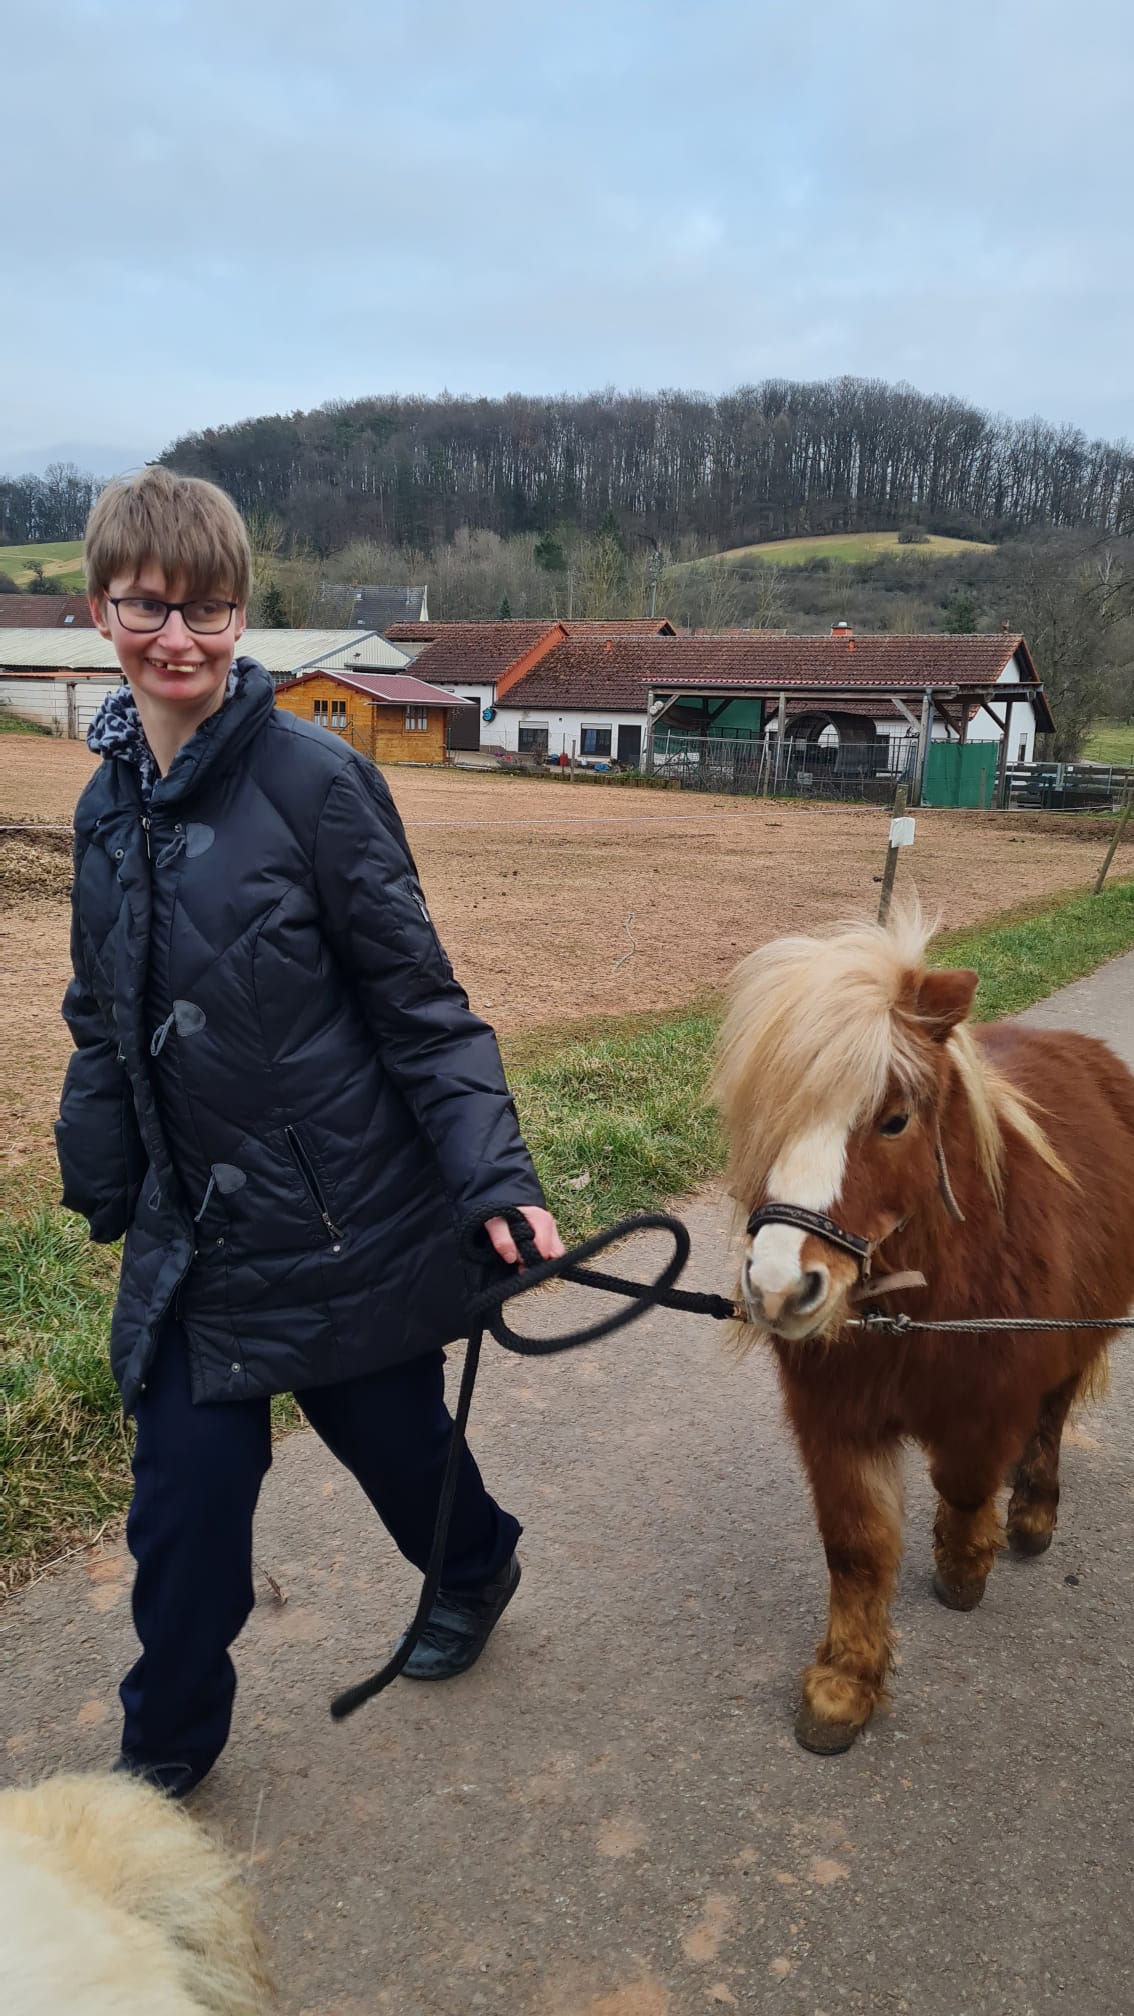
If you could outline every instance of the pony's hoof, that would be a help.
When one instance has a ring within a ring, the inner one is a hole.
[[[1038,1530],[1027,1528],[1008,1527],[1008,1542],[1014,1554],[1026,1558],[1035,1558],[1046,1552],[1051,1546],[1055,1531],[1051,1528]]]
[[[823,1720],[805,1702],[800,1706],[795,1722],[794,1731],[797,1742],[810,1753],[820,1755],[841,1755],[851,1748],[864,1725],[857,1723]]]
[[[964,1582],[948,1582],[938,1570],[932,1577],[933,1593],[944,1606],[955,1611],[967,1612],[976,1608],[982,1600],[986,1585],[985,1580],[975,1580]]]

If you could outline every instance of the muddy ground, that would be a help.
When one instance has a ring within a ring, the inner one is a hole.
[[[505,1034],[597,1015],[623,1015],[676,1007],[719,985],[744,951],[785,930],[875,906],[889,818],[880,808],[805,806],[504,777],[490,773],[402,769],[385,772],[407,826],[434,919],[473,1004]],[[0,1118],[3,1164],[13,1167],[44,1150],[70,1045],[57,1010],[68,976],[68,833],[42,830],[53,821],[65,827],[94,762],[83,744],[6,735],[0,743],[0,824],[39,823],[37,833],[0,832]],[[915,849],[901,859],[900,876],[948,926],[967,925],[1014,905],[1083,886],[1095,873],[1107,829],[929,811],[919,816]]]

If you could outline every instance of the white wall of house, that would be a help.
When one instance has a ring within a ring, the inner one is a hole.
[[[123,683],[118,675],[108,673],[105,680],[88,678],[68,681],[65,674],[33,678],[5,676],[0,671],[0,711],[32,721],[63,737],[71,734],[79,739],[84,738],[96,711],[109,692],[117,690]],[[73,698],[68,708],[68,685],[73,688]]]
[[[636,728],[640,731],[640,750],[645,753],[647,715],[645,709],[639,711],[596,708],[566,710],[510,707],[506,699],[499,707],[493,724],[482,726],[482,743],[496,743],[511,752],[518,752],[531,738],[526,734],[521,742],[521,731],[546,731],[548,756],[553,759],[564,753],[585,764],[617,759],[619,727]],[[591,753],[586,753],[584,741],[595,741],[600,745]],[[602,740],[609,736],[608,756],[601,753]]]
[[[475,701],[482,715],[485,709],[495,704],[495,682],[486,682],[430,679],[429,683],[457,696]],[[496,723],[486,724],[481,720],[481,742],[493,741]]]

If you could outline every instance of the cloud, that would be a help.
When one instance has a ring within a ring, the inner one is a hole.
[[[5,25],[6,112],[0,144],[6,183],[34,193],[6,210],[6,313],[0,333],[0,453],[39,440],[165,441],[188,428],[380,390],[552,391],[612,383],[721,389],[757,375],[905,377],[1000,408],[1134,435],[1134,398],[1125,381],[1132,321],[1124,111],[1134,68],[1124,0],[1090,0],[1073,13],[1049,0],[954,0],[949,18],[896,1],[703,0],[693,9],[664,0],[576,0],[570,11],[448,0],[47,0]]]

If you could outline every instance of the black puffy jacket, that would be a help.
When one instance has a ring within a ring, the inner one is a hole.
[[[72,947],[75,974],[62,1010],[77,1044],[65,1081],[57,1139],[66,1206],[87,1216],[95,1241],[126,1235],[110,1353],[127,1412],[144,1380],[162,1318],[174,1308],[188,1334],[194,1399],[215,1402],[330,1383],[407,1358],[463,1333],[463,1305],[480,1280],[465,1256],[466,1234],[504,1206],[543,1203],[490,1028],[470,1012],[428,916],[399,817],[379,773],[337,738],[274,708],[271,680],[253,660],[239,660],[236,692],[183,748],[144,806],[137,768],[122,756],[104,759],[77,806]]]

